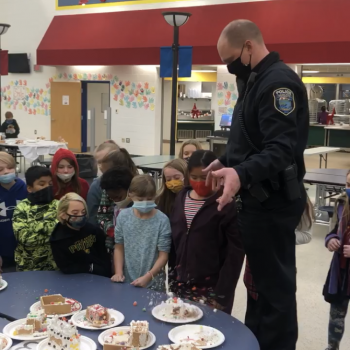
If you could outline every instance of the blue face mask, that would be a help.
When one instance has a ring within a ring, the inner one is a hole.
[[[16,176],[16,174],[14,173],[8,173],[10,174],[0,175],[0,183],[4,184],[8,184],[15,180]]]
[[[87,215],[83,215],[79,216],[75,215],[71,215],[67,214],[69,218],[68,217],[67,223],[72,227],[76,229],[79,229],[85,226],[88,220]]]
[[[346,188],[345,190],[348,197],[350,198],[350,188]]]
[[[154,201],[134,201],[133,208],[137,209],[139,212],[144,213],[148,213],[150,212],[157,206]]]

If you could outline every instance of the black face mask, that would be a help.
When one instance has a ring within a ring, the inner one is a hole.
[[[44,204],[48,204],[53,201],[54,197],[53,192],[53,188],[52,186],[48,186],[48,187],[33,193],[29,193],[28,195],[28,199],[31,203],[33,205]]]
[[[232,74],[236,75],[239,79],[247,82],[251,73],[251,63],[247,64],[249,65],[244,65],[241,60],[241,58],[244,48],[244,44],[243,46],[240,57],[239,57],[228,65],[227,64],[227,68],[230,74]],[[250,55],[250,59],[251,61],[251,57]]]

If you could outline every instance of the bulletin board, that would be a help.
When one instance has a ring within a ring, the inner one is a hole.
[[[114,6],[137,5],[155,3],[166,3],[182,1],[190,1],[188,0],[56,0],[56,10],[79,9],[86,8],[101,7],[110,6]],[[78,2],[85,3],[85,6],[83,6]]]

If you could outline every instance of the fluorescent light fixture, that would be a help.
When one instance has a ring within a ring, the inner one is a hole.
[[[300,65],[304,66],[338,66],[336,65],[343,66],[350,66],[350,62],[348,63],[317,63],[303,64]]]
[[[214,70],[192,70],[192,72],[201,73],[214,73],[218,71]]]
[[[95,65],[97,66],[73,66],[74,68],[75,69],[79,71],[86,72],[94,71],[94,72],[99,70],[105,67],[106,66],[99,66]]]
[[[319,71],[315,71],[309,70],[311,71],[304,71],[301,73],[306,74],[316,74],[321,72]]]

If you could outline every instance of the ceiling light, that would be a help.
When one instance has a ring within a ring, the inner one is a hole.
[[[311,70],[309,71],[302,71],[303,74],[316,74],[321,72],[319,71],[315,71]]]
[[[215,70],[192,70],[192,72],[203,73],[213,73],[218,71]]]
[[[7,24],[0,23],[0,35],[2,35],[6,33],[10,27],[10,26],[11,25]]]
[[[168,24],[175,27],[179,27],[185,24],[188,20],[191,15],[190,13],[180,12],[164,12],[163,14],[164,18]]]

